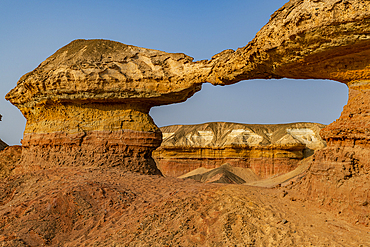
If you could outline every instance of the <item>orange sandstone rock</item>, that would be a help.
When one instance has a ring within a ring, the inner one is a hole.
[[[152,106],[184,101],[201,88],[202,77],[199,72],[210,73],[205,62],[193,63],[192,58],[182,54],[174,54],[126,45],[116,42],[104,40],[76,40],[59,50],[39,65],[36,69],[22,77],[15,88],[6,95],[6,99],[18,107],[27,119],[27,123],[22,143],[23,147],[22,164],[37,167],[68,166],[101,166],[108,167],[119,166],[123,169],[148,174],[160,174],[151,156],[151,152],[160,145],[162,137],[160,131],[148,114]]]

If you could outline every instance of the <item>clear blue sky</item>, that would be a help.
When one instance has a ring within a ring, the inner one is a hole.
[[[128,44],[170,52],[182,52],[198,60],[209,59],[215,54],[225,49],[243,47],[252,39],[260,28],[267,23],[272,13],[284,4],[288,0],[272,0],[184,1],[138,0],[134,1],[116,0],[93,1],[77,0],[54,1],[50,0],[0,0],[0,112],[3,116],[3,120],[0,124],[0,139],[9,144],[18,144],[22,136],[26,120],[17,109],[4,99],[5,94],[13,88],[21,76],[30,71],[61,47],[73,40],[81,38],[86,39],[99,38],[113,40]],[[279,123],[303,121],[318,122],[327,124],[338,118],[343,107],[347,100],[347,89],[345,85],[330,81],[283,80],[252,80],[225,87],[204,84],[203,89],[185,102],[175,105],[156,107],[151,110],[151,115],[158,126],[174,124],[201,123],[212,121],[226,121],[246,123]]]

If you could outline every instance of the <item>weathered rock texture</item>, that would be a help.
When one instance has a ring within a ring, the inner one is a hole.
[[[20,80],[19,85],[6,97],[19,107],[28,120],[26,129],[21,163],[25,164],[28,156],[34,166],[73,165],[86,167],[54,167],[43,170],[26,170],[22,173],[12,171],[0,180],[0,240],[2,246],[120,246],[154,246],[158,245],[179,246],[233,246],[243,244],[249,246],[367,246],[370,241],[368,228],[346,224],[342,219],[368,224],[370,212],[369,183],[369,94],[370,2],[361,0],[295,0],[288,3],[273,15],[270,21],[247,46],[235,52],[230,50],[217,55],[209,62],[191,63],[191,59],[183,55],[174,55],[103,41],[77,41],[62,49]],[[231,84],[243,79],[280,77],[333,79],[347,84],[350,88],[350,99],[340,118],[321,132],[329,146],[316,152],[305,177],[279,196],[276,190],[264,190],[242,186],[205,185],[188,180],[141,175],[123,171],[128,170],[156,173],[156,169],[148,163],[150,151],[160,144],[161,135],[147,114],[150,106],[182,101],[199,89],[200,83],[207,81],[217,84]],[[316,208],[312,200],[318,201],[331,209],[324,213]],[[100,165],[119,166],[126,169],[87,167]],[[142,73],[148,64],[153,74]],[[163,54],[162,66],[154,61]],[[156,68],[159,75],[158,81],[152,77]],[[127,48],[129,56],[119,52]],[[301,202],[302,197],[310,200]]]
[[[195,180],[204,183],[214,183],[235,184],[244,184],[248,182],[253,182],[261,180],[251,169],[247,168],[234,167],[227,163],[226,163],[217,168],[211,169],[199,168],[192,171],[179,177],[180,178],[187,178]]]
[[[298,162],[304,158],[313,154],[313,151],[325,147],[325,143],[320,137],[319,132],[326,125],[311,123],[301,123],[268,125],[227,123],[223,122],[215,122],[197,125],[174,125],[161,128],[164,139],[160,147],[154,151],[153,155],[160,169],[164,175],[177,177],[200,167],[208,168],[216,168],[225,163],[228,163],[235,167],[251,168],[256,174],[262,178],[266,178],[278,174],[286,173],[296,168]]]
[[[349,99],[339,119],[322,130],[321,135],[327,142],[327,147],[315,153],[314,161],[306,178],[297,188],[308,199],[316,201],[341,213],[351,215],[354,220],[366,224],[370,224],[370,196],[369,192],[370,184],[370,120],[369,116],[370,106],[370,1],[350,0],[329,0],[325,1],[309,0],[294,0],[289,2],[271,16],[269,23],[263,27],[248,45],[235,51],[228,50],[215,56],[213,60],[215,64],[209,79],[212,83],[221,85],[234,83],[244,79],[261,78],[279,78],[284,77],[309,79],[329,79],[344,83],[349,87]]]
[[[82,165],[111,167],[118,166],[124,169],[149,174],[160,174],[151,156],[151,152],[161,144],[161,133],[148,114],[152,106],[184,101],[200,89],[204,78],[199,76],[199,72],[209,73],[210,69],[202,63],[192,63],[192,58],[182,54],[174,54],[126,45],[116,42],[104,40],[76,40],[59,50],[43,62],[33,71],[23,76],[13,90],[6,95],[6,99],[18,107],[27,119],[27,123],[22,143],[23,147],[22,164],[36,167],[69,166],[78,166]]]
[[[220,85],[231,84],[245,79],[266,78],[280,78],[284,77],[310,79],[329,79],[347,83],[367,80],[369,76],[367,70],[367,65],[369,60],[370,36],[370,5],[369,1],[355,0],[346,1],[340,0],[291,0],[272,15],[270,21],[259,31],[254,39],[246,46],[235,51],[227,50],[215,55],[212,60],[214,68],[208,79],[211,83]]]
[[[9,146],[4,149],[5,150],[0,151],[0,179],[2,180],[8,177],[13,171],[16,167],[21,157],[21,153],[22,149],[21,146],[16,145],[14,146]]]

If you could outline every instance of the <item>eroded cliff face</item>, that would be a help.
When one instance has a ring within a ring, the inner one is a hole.
[[[325,143],[320,137],[319,132],[326,125],[311,123],[299,123],[272,125],[258,125],[218,122],[195,125],[174,125],[161,128],[164,140],[159,148],[154,151],[153,155],[160,169],[164,175],[177,177],[196,169],[202,167],[210,169],[218,167],[224,163],[228,163],[235,167],[251,168],[255,173],[262,178],[266,178],[271,176],[288,172],[294,169],[299,161],[313,154],[314,150],[325,147]]]
[[[27,120],[23,141],[22,163],[26,169],[43,167],[64,166],[90,166],[119,167],[123,169],[148,174],[160,174],[151,156],[151,152],[160,145],[162,139],[161,132],[148,114],[151,106],[180,102],[185,100],[199,90],[204,79],[202,73],[208,74],[210,69],[205,62],[193,63],[192,58],[182,54],[174,54],[126,45],[121,43],[105,40],[76,40],[62,48],[39,65],[36,69],[22,77],[15,88],[6,95],[6,99],[19,108]]]

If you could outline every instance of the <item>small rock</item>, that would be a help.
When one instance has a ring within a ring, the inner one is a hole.
[[[289,192],[283,191],[280,195],[281,198],[284,198],[288,193]]]

